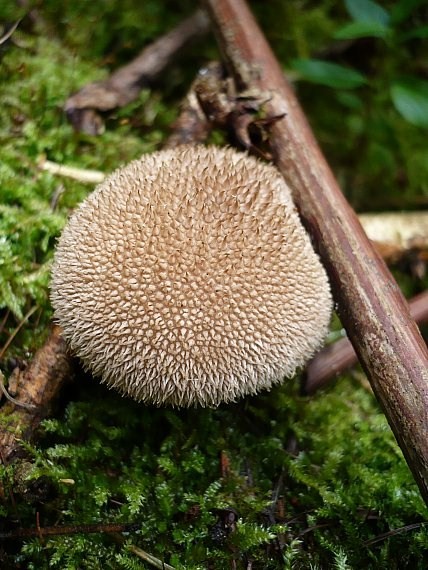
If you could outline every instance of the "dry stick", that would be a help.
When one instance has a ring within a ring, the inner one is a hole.
[[[34,433],[41,421],[50,413],[52,404],[65,381],[71,377],[72,362],[67,353],[65,343],[61,335],[61,331],[58,326],[54,326],[50,335],[43,347],[39,349],[27,369],[20,374],[16,391],[19,401],[33,407],[30,409],[15,405],[11,402],[7,402],[1,407],[0,438],[0,455],[3,463],[7,464],[22,453],[22,440],[29,441],[33,438]]]
[[[18,27],[22,20],[22,18],[18,20],[0,37],[0,46],[6,43],[11,37]]]
[[[377,536],[372,539],[363,542],[363,545],[369,547],[374,545],[396,535],[404,533],[415,530],[418,530],[426,526],[427,522],[423,521],[422,522],[411,524],[388,531]]]
[[[389,244],[394,249],[399,256],[400,251],[412,249],[428,250],[428,211],[417,212],[411,211],[406,212],[387,212],[360,214],[359,219],[366,233],[371,240],[384,245],[385,249]]]
[[[426,270],[428,258],[428,212],[410,211],[406,212],[384,212],[372,214],[359,214],[359,220],[371,241],[384,260],[390,263],[396,263],[404,257],[406,258],[412,275],[421,278],[426,274]]]
[[[66,525],[43,527],[38,526],[34,528],[20,528],[10,531],[0,532],[0,539],[5,540],[20,539],[34,537],[44,538],[50,536],[70,535],[77,534],[110,533],[129,532],[134,531],[139,529],[141,525],[138,523],[97,523],[93,524]]]
[[[267,114],[276,116],[286,112],[286,117],[272,125],[270,142],[276,163],[291,188],[296,204],[328,271],[341,319],[415,478],[424,499],[428,504],[428,356],[427,349],[416,325],[410,316],[408,307],[396,283],[379,255],[375,252],[351,208],[344,197],[316,142],[303,112],[272,51],[244,0],[205,0],[217,32],[221,48],[240,88],[255,88],[270,93],[271,98],[266,105]]]
[[[147,47],[131,62],[115,71],[112,75],[105,80],[89,84],[70,97],[65,104],[64,109],[76,130],[80,130],[89,134],[99,134],[102,130],[102,121],[95,111],[108,111],[125,105],[135,100],[143,87],[152,84],[172,61],[178,53],[197,37],[203,35],[208,31],[209,23],[205,13],[200,9],[171,31],[158,39]]]
[[[32,307],[21,320],[6,342],[0,350],[0,362],[4,355],[16,336],[23,326],[34,313],[38,309],[37,305]]]
[[[304,395],[311,395],[324,386],[333,378],[358,362],[358,358],[349,339],[345,337],[324,348],[311,360],[306,369],[302,383],[302,391]],[[409,302],[410,313],[412,317],[419,325],[428,322],[428,290],[424,292],[412,298]]]
[[[43,171],[48,172],[52,174],[79,181],[79,182],[91,184],[97,184],[102,182],[105,178],[105,174],[100,171],[89,169],[85,169],[59,164],[43,158],[38,162],[38,168]]]
[[[155,557],[138,547],[133,545],[126,546],[129,551],[136,555],[136,556],[150,564],[152,566],[161,570],[175,570],[175,567],[172,566]]]
[[[111,533],[112,538],[119,544],[124,546],[131,552],[152,566],[161,570],[175,570],[175,567],[172,566],[155,557],[147,552],[138,547],[131,544],[125,544],[125,541],[122,535],[115,533]]]
[[[181,106],[180,114],[172,126],[172,131],[164,145],[164,148],[172,148],[182,144],[193,144],[205,142],[212,128],[212,124],[207,118],[200,104],[195,88],[199,84],[201,73],[206,77],[210,77],[218,72],[209,66],[199,71],[197,78],[193,82]]]

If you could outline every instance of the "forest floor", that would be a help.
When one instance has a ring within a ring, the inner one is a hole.
[[[75,363],[75,377],[63,390],[52,415],[44,419],[33,442],[25,444],[25,459],[0,467],[0,568],[116,569],[159,568],[193,569],[422,569],[428,566],[428,511],[363,371],[356,365],[310,397],[302,395],[300,376],[266,393],[213,409],[155,409],[121,397],[88,375]],[[44,161],[107,173],[144,153],[158,149],[167,138],[183,97],[199,68],[218,56],[213,38],[207,36],[183,54],[153,86],[142,89],[136,100],[103,116],[105,125],[98,135],[76,133],[63,110],[66,100],[84,85],[104,78],[190,14],[194,3],[155,0],[115,3],[75,1],[14,2],[7,0],[0,5],[4,41],[0,45],[0,368],[10,384],[13,370],[25,368],[48,337],[52,319],[49,292],[50,268],[55,244],[71,211],[95,186],[42,169]],[[428,209],[428,102],[426,12],[422,2],[306,2],[256,1],[250,2],[273,48],[295,88],[317,138],[350,203],[358,212],[421,211]],[[390,267],[407,298],[427,289],[426,258],[405,254]],[[228,142],[224,133],[214,131],[209,140],[217,145]],[[330,341],[340,336],[341,324],[335,316]]]

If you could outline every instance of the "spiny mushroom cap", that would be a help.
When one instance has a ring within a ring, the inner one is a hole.
[[[327,277],[294,208],[288,186],[274,167],[231,149],[196,146],[159,151],[143,157],[114,172],[87,198],[72,216],[59,241],[53,267],[51,295],[56,317],[71,348],[89,370],[109,385],[140,401],[181,406],[200,405],[211,406],[257,392],[293,375],[319,347],[328,329],[332,303]]]

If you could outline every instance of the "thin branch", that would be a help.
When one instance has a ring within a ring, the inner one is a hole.
[[[6,43],[11,37],[18,27],[22,20],[22,18],[18,20],[12,25],[10,27],[0,38],[0,46]]]
[[[407,252],[411,251],[423,255],[418,255],[421,259],[425,257],[428,250],[428,212],[423,211],[421,212],[386,212],[370,214],[363,214],[359,215],[359,219],[368,237],[373,243],[384,259],[390,262],[394,262],[398,260]]]
[[[0,370],[0,390],[6,399],[14,405],[18,407],[22,407],[28,410],[33,410],[35,405],[24,402],[22,402],[16,399],[10,395],[6,388],[5,383],[5,379],[3,374]]]
[[[115,71],[112,75],[105,80],[89,84],[70,97],[65,104],[64,109],[75,129],[93,135],[102,132],[103,127],[102,120],[96,111],[108,111],[125,105],[135,100],[138,96],[143,87],[151,85],[180,52],[196,38],[207,33],[209,24],[206,14],[199,10],[171,31],[158,39],[147,47],[131,62]]]
[[[112,536],[117,543],[121,545],[124,545],[127,549],[138,557],[146,562],[152,566],[161,570],[175,570],[175,567],[172,566],[155,557],[147,552],[138,547],[131,544],[126,544],[122,536],[116,533],[112,533]]]
[[[286,116],[271,126],[270,142],[275,161],[291,189],[304,223],[310,232],[328,272],[341,319],[351,340],[424,498],[428,504],[428,351],[416,325],[410,316],[408,307],[394,279],[366,236],[355,214],[342,193],[317,143],[293,91],[284,76],[283,71],[244,0],[205,0],[227,63],[240,89],[253,89],[270,93],[270,98],[265,106],[268,116]]]
[[[177,146],[181,144],[192,144],[205,142],[212,128],[212,125],[201,106],[197,91],[199,85],[202,77],[204,78],[217,77],[219,72],[218,64],[214,62],[201,69],[192,84],[181,106],[180,114],[172,126],[172,132],[163,146],[169,148]]]
[[[346,336],[323,349],[311,360],[306,369],[302,382],[302,391],[304,395],[311,395],[329,383],[329,381],[358,362],[358,358],[350,341]],[[409,304],[410,312],[412,317],[419,325],[428,322],[428,290],[410,299]]]
[[[133,545],[130,545],[126,547],[134,554],[141,559],[148,563],[152,566],[161,570],[175,570],[175,567],[174,567],[151,555],[138,547]]]
[[[428,524],[424,521],[423,522],[415,523],[400,527],[384,533],[364,542],[364,546],[371,546],[387,539],[394,536],[415,530],[419,530]]]
[[[12,342],[22,327],[34,313],[37,309],[37,306],[34,306],[27,312],[19,323],[18,325],[11,334],[6,342],[0,351],[0,359],[1,361],[4,356],[4,355]]]
[[[100,171],[69,166],[56,163],[48,160],[43,159],[38,162],[38,168],[43,171],[49,172],[49,173],[78,181],[84,183],[93,184],[97,184],[103,181],[105,177],[104,173]]]
[[[79,534],[110,533],[131,532],[139,529],[141,525],[138,523],[99,523],[97,524],[65,525],[44,527],[38,525],[34,528],[19,528],[12,531],[0,532],[0,539],[5,539],[9,540],[35,537],[44,538],[42,537]]]
[[[64,525],[45,527],[41,527],[37,518],[37,524],[35,528],[22,528],[10,531],[0,532],[0,539],[5,540],[12,540],[38,537],[41,541],[44,537],[80,534],[106,533],[110,534],[115,541],[124,546],[124,538],[118,533],[130,532],[140,529],[140,523],[103,523],[72,525]],[[175,570],[174,567],[153,556],[135,545],[125,545],[127,549],[138,557],[156,568],[164,570]]]

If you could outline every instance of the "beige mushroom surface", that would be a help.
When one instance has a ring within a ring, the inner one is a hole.
[[[72,215],[58,242],[52,272],[51,295],[55,316],[72,351],[82,360],[85,367],[108,385],[137,400],[158,405],[191,406],[215,406],[270,387],[295,373],[321,345],[327,332],[332,308],[332,300],[326,274],[299,219],[286,183],[274,167],[230,148],[183,146],[146,155],[115,171],[96,188]]]

